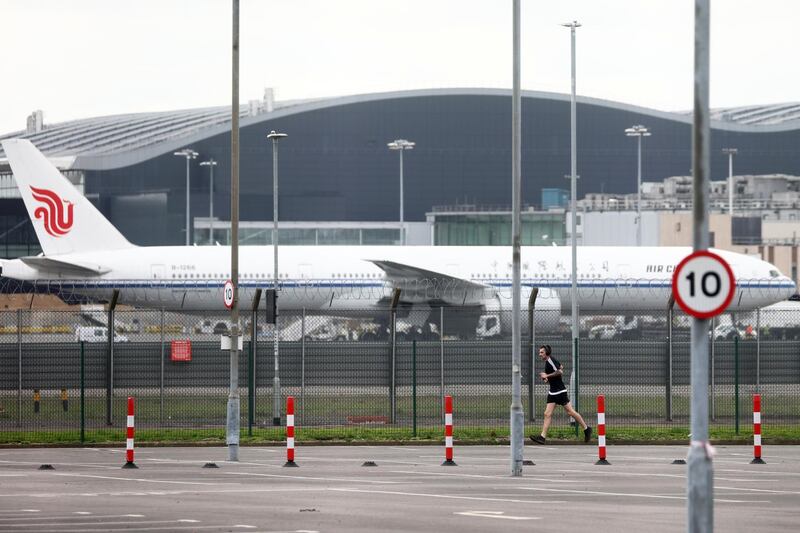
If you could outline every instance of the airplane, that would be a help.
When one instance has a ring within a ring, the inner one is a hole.
[[[34,288],[106,302],[117,289],[119,304],[190,312],[223,310],[222,287],[230,275],[230,246],[137,246],[129,242],[27,139],[1,141],[43,251],[40,255],[0,261],[0,276],[28,283]],[[377,310],[387,309],[398,288],[400,306],[426,316],[432,306],[450,306],[477,309],[479,314],[511,309],[511,249],[503,246],[285,246],[280,249],[278,287],[280,312],[305,309],[310,313],[344,316],[374,316]],[[577,304],[582,311],[630,312],[664,310],[670,305],[672,270],[692,250],[687,247],[604,247],[580,246],[578,255]],[[562,312],[570,308],[571,276],[571,251],[569,247],[522,247],[522,309],[527,311],[535,287],[536,321],[555,328]],[[753,310],[788,298],[796,292],[795,284],[772,264],[755,257],[715,249],[731,265],[736,281],[736,291],[728,312]],[[239,302],[246,308],[257,289],[273,288],[273,250],[271,246],[242,246],[239,250]]]

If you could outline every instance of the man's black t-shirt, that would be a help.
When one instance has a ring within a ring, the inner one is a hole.
[[[561,375],[549,378],[548,381],[550,386],[549,395],[554,395],[566,392],[566,388],[562,379]],[[557,371],[561,366],[560,362],[552,357],[549,357],[545,362],[545,374],[551,374]]]

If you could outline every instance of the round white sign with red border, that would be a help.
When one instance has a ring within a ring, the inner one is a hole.
[[[234,286],[232,280],[229,279],[225,282],[223,290],[223,299],[225,307],[229,309],[232,309],[234,301]]]
[[[678,306],[688,314],[701,319],[707,319],[720,314],[726,309],[732,300],[735,290],[735,280],[732,269],[724,259],[715,253],[705,250],[700,250],[692,253],[680,262],[673,273],[672,286],[672,294]]]

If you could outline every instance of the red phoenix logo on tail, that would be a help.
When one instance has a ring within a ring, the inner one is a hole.
[[[30,186],[34,200],[44,205],[36,207],[34,211],[34,215],[37,219],[41,218],[44,223],[45,230],[50,236],[59,237],[65,235],[69,232],[73,224],[73,203],[62,199],[54,192],[50,190],[37,188]]]

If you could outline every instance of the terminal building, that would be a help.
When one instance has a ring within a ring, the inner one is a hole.
[[[272,210],[272,146],[266,135],[273,130],[289,135],[279,142],[279,214],[283,244],[400,244],[400,189],[402,184],[406,244],[509,244],[511,189],[511,95],[509,90],[473,89],[418,90],[296,101],[276,101],[268,88],[263,98],[240,107],[240,208],[242,244],[271,244]],[[48,125],[41,111],[33,112],[24,130],[0,135],[4,138],[27,137],[52,160],[131,242],[142,245],[184,244],[187,207],[190,213],[189,241],[199,245],[229,242],[230,186],[230,107],[220,107],[98,117]],[[652,184],[691,173],[691,116],[579,96],[577,103],[578,188],[582,211],[604,212],[632,210],[630,199],[637,187],[637,141],[624,132],[633,125],[644,125],[651,135],[642,139],[642,181]],[[569,240],[566,212],[570,150],[570,110],[569,95],[523,91],[523,244],[562,244]],[[711,176],[716,183],[727,179],[729,158],[722,149],[736,147],[735,170],[742,188],[749,176],[800,174],[800,104],[713,110]],[[4,155],[0,150],[0,256],[7,258],[38,253],[36,238],[14,185]],[[399,138],[414,142],[413,150],[390,150],[386,145]],[[186,148],[198,153],[188,164],[189,202],[187,206],[187,158],[174,154]]]

